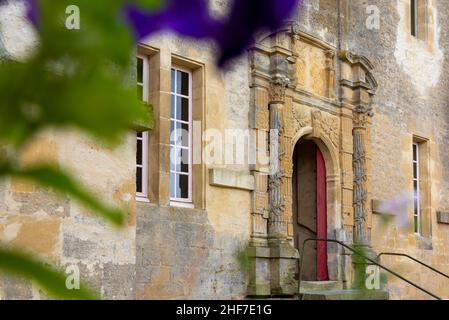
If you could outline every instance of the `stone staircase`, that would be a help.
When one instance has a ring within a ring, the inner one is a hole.
[[[321,282],[313,281],[302,281],[300,289],[300,299],[303,300],[389,300],[389,295],[387,290],[367,290],[366,291],[358,290],[344,289],[342,283],[337,281],[325,281]]]

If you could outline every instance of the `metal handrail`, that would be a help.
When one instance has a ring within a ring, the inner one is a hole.
[[[349,250],[355,254],[361,257],[391,274],[404,281],[416,288],[438,300],[443,300],[440,297],[432,293],[425,289],[402,276],[390,269],[382,265],[370,258],[362,254],[353,248],[347,245],[342,242],[337,240],[326,239],[322,239],[308,238],[303,243],[302,250],[300,254],[300,260],[299,264],[300,264],[298,284],[298,294],[300,294],[300,289],[302,274],[302,267],[304,255],[304,250],[307,243],[311,241],[331,243],[335,243]]]
[[[443,276],[448,279],[449,279],[449,275],[448,275],[437,269],[407,254],[401,253],[397,253],[383,252],[377,255],[378,258],[380,261],[380,257],[385,255],[386,256],[396,256],[405,257],[437,273]]]

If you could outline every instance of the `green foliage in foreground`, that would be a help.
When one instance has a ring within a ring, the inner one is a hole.
[[[25,277],[32,280],[44,290],[46,294],[63,299],[72,300],[92,300],[99,298],[82,284],[78,290],[68,290],[66,287],[66,276],[52,267],[48,266],[42,261],[14,250],[4,248],[0,248],[0,269],[12,274]]]
[[[7,146],[8,152],[0,153],[0,177],[18,177],[69,196],[115,226],[123,225],[127,213],[118,208],[112,208],[95,197],[80,184],[68,173],[54,165],[45,165],[33,167],[21,167],[16,159],[22,147],[45,128],[78,128],[111,146],[120,143],[124,134],[138,124],[147,128],[152,126],[151,108],[141,103],[137,97],[133,74],[135,46],[134,40],[125,24],[120,18],[120,9],[126,0],[40,0],[39,45],[26,61],[4,60],[0,62],[0,145]],[[6,248],[0,244],[0,270],[31,279],[52,297],[63,299],[94,299],[98,297],[86,289],[68,290],[65,285],[65,274],[45,264],[38,259],[15,249]],[[67,18],[66,9],[70,5],[77,5],[80,9],[82,27],[78,30],[69,30],[64,26]],[[150,8],[157,9],[163,4],[161,0],[133,0]]]
[[[122,225],[125,217],[121,210],[107,206],[93,196],[71,177],[62,171],[52,166],[41,165],[30,168],[22,169],[17,169],[6,166],[0,166],[0,175],[4,176],[6,175],[23,180],[28,180],[45,187],[51,188],[60,193],[64,194],[81,203],[101,216],[105,219],[118,226]]]

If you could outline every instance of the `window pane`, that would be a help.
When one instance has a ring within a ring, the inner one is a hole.
[[[137,140],[137,147],[136,158],[136,162],[138,165],[142,165],[142,154],[143,156],[142,149],[142,140]]]
[[[416,180],[418,177],[418,165],[417,163],[413,163],[413,176]]]
[[[176,190],[177,188],[178,182],[179,180],[177,175],[172,173],[170,176],[170,197],[173,198],[177,198]]]
[[[171,107],[170,105],[171,113],[171,118],[173,118],[174,120],[175,116],[175,109],[176,111],[175,99],[176,99],[174,95],[171,95]]]
[[[415,143],[413,146],[413,160],[416,161],[418,160],[418,147]]]
[[[142,83],[143,83],[143,59],[139,58],[137,58],[137,82]]]
[[[414,36],[418,35],[417,34],[417,5],[416,0],[411,0],[411,34]]]
[[[172,198],[181,199],[188,199],[189,195],[188,193],[189,177],[188,175],[181,175],[172,173],[170,176],[170,184],[171,184],[170,188],[171,196]]]
[[[174,69],[172,69],[171,72],[171,92],[175,92],[175,83],[176,79],[175,76],[176,78],[176,73]]]
[[[143,137],[143,133],[141,132],[137,132],[137,138],[142,138]]]
[[[418,213],[418,198],[414,198],[414,212],[416,216]]]
[[[418,233],[418,217],[416,216],[414,216],[414,232],[417,233]]]
[[[175,144],[176,139],[175,122],[173,121],[171,121],[170,126],[170,144]]]
[[[186,173],[189,173],[189,150],[187,149],[181,149],[181,167],[179,171]]]
[[[185,199],[189,199],[188,188],[189,182],[188,184],[189,178],[189,176],[187,175],[180,175],[179,178],[179,182],[180,198]]]
[[[181,124],[182,140],[182,146],[187,147],[189,147],[189,124],[185,124],[183,123]]]
[[[186,98],[177,97],[177,102],[176,119],[188,122],[189,120],[189,100]]]
[[[178,71],[177,74],[177,88],[176,92],[179,94],[186,95],[186,96],[189,95],[189,74],[181,71]]]
[[[181,169],[181,161],[182,161],[180,149],[175,147],[171,147],[170,152],[170,170],[173,171],[179,172]]]
[[[181,123],[175,121],[171,121],[171,131],[170,138],[171,144],[176,145],[181,145],[183,133],[182,132],[182,127]]]
[[[143,192],[142,185],[142,168],[137,167],[136,170],[136,191],[139,192]]]

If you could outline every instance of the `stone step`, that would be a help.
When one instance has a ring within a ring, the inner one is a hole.
[[[368,290],[364,291],[358,290],[324,290],[320,291],[304,291],[301,296],[302,296],[302,300],[389,300],[389,296],[388,291],[382,290]]]
[[[334,290],[339,290],[343,289],[343,285],[342,282],[338,281],[301,281],[300,289],[300,293],[302,293],[306,291],[315,291]]]

